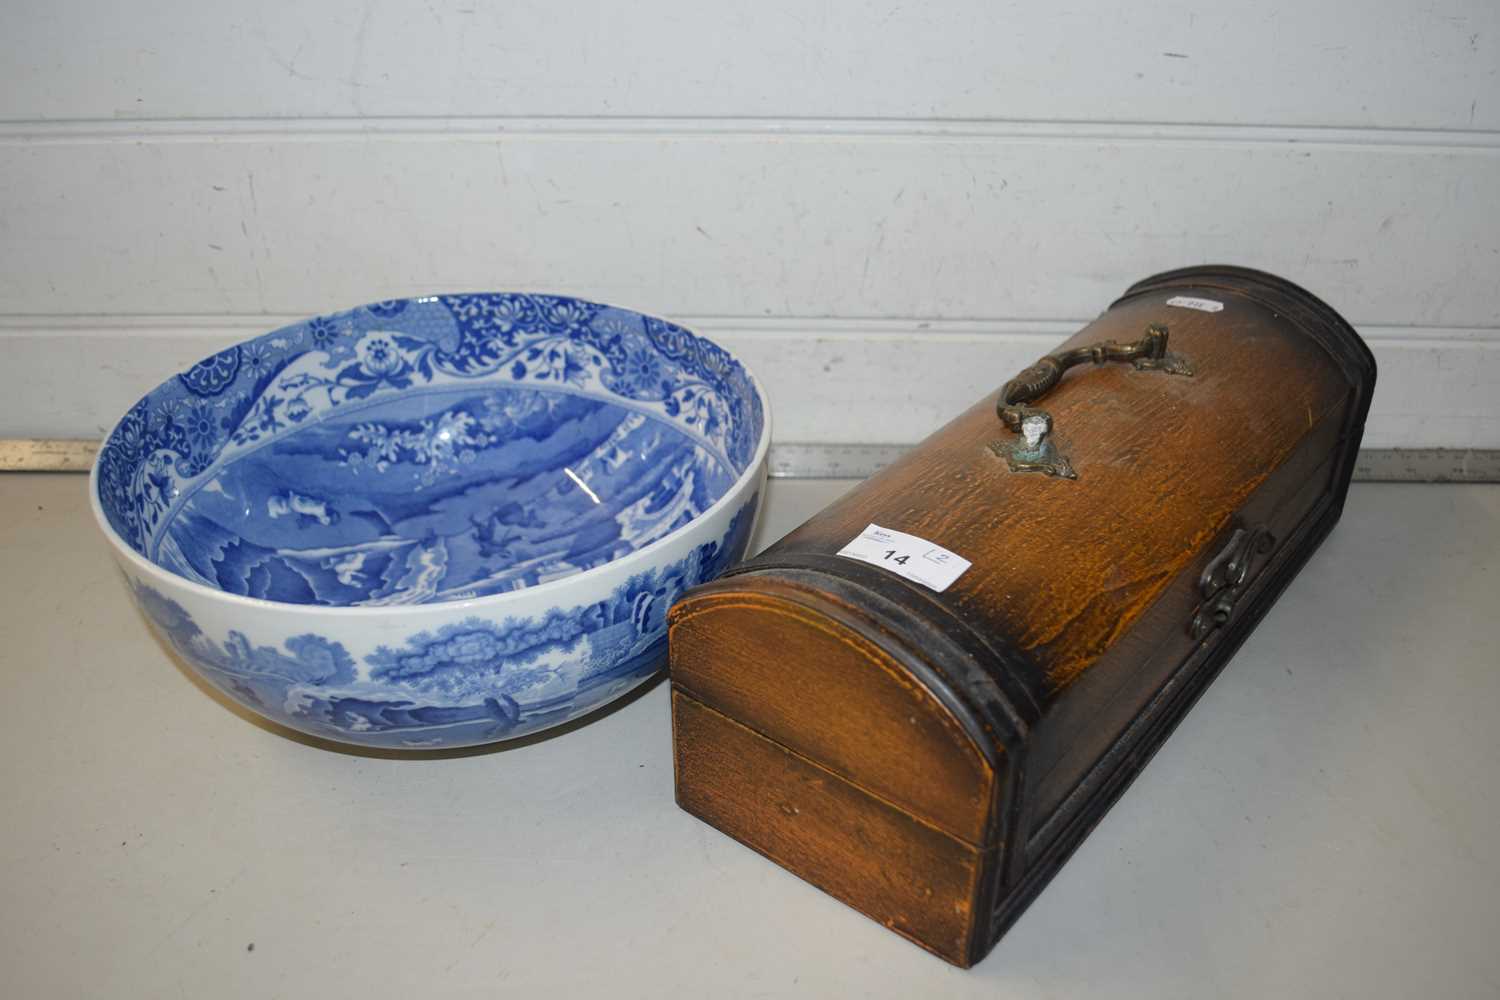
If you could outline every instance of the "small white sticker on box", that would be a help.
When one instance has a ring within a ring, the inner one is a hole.
[[[1192,309],[1205,312],[1214,313],[1222,311],[1225,305],[1221,302],[1216,300],[1185,296],[1175,296],[1167,300],[1166,305],[1176,307]]]
[[[860,535],[839,550],[838,555],[875,565],[936,591],[943,592],[972,565],[968,560],[940,546],[916,536],[870,524]]]

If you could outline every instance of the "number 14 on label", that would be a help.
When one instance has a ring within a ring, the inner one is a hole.
[[[938,592],[944,591],[971,566],[970,562],[957,554],[920,537],[871,524],[840,550],[838,555],[872,564]]]

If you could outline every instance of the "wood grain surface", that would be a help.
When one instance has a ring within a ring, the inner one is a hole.
[[[967,964],[979,882],[988,854],[915,820],[902,811],[877,800],[832,773],[674,689],[673,706],[676,781],[679,805],[912,941],[957,964]]]
[[[977,962],[1050,879],[1148,760],[1338,517],[1374,375],[1368,353],[1332,310],[1279,279],[1232,269],[1201,268],[1148,278],[1053,354],[1110,341],[1132,343],[1154,324],[1168,327],[1170,351],[1192,364],[1190,376],[1109,363],[1079,365],[1035,401],[1053,420],[1052,442],[1077,471],[1076,480],[1012,471],[1005,457],[1018,438],[997,419],[995,392],[728,576],[688,593],[670,613],[678,800],[693,813],[955,964]],[[963,556],[973,564],[942,592],[837,553],[872,524],[915,536]],[[1243,572],[1227,595],[1210,572],[1244,536],[1266,543],[1238,558]],[[913,905],[914,883],[948,900],[956,863],[966,875],[968,896],[937,907]],[[1218,310],[1167,303],[1181,296],[1210,300]],[[1220,619],[1209,601],[1229,601]]]
[[[671,619],[670,638],[674,685],[802,755],[818,761],[870,793],[972,844],[983,843],[996,774],[952,713],[897,660],[891,649],[892,636],[860,634],[857,609],[840,609],[829,596],[769,580],[752,593],[733,587],[721,595],[708,594],[684,606]]]
[[[1231,516],[1321,421],[1346,402],[1347,388],[1332,360],[1309,340],[1281,332],[1270,310],[1249,300],[1232,300],[1220,314],[1168,307],[1164,301],[1182,289],[1140,297],[1107,312],[1063,345],[1066,349],[1105,340],[1134,341],[1153,322],[1169,326],[1171,350],[1191,360],[1196,372],[1189,378],[1113,365],[1073,370],[1039,403],[1055,420],[1054,442],[1079,471],[1076,481],[1012,472],[988,446],[1015,440],[996,420],[994,394],[980,401],[899,461],[853,490],[767,551],[769,557],[795,552],[835,553],[870,523],[916,535],[965,556],[974,566],[937,599],[978,628],[1007,636],[1029,656],[1054,691],[1073,681],[1099,659],[1203,552]]]

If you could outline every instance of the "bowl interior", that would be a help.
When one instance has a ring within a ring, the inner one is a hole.
[[[760,400],[745,370],[721,348],[674,325],[628,311],[557,297],[495,294],[438,297],[381,303],[287,327],[215,355],[159,387],[134,407],[114,430],[99,457],[98,497],[113,530],[139,553],[164,569],[218,590],[281,602],[338,606],[406,604],[470,598],[509,591],[577,573],[647,546],[687,524],[723,496],[748,469],[765,426]]]

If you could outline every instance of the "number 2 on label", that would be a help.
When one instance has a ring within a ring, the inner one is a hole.
[[[941,593],[971,566],[969,561],[946,549],[920,537],[870,524],[867,528],[837,552],[839,556],[867,563]]]

